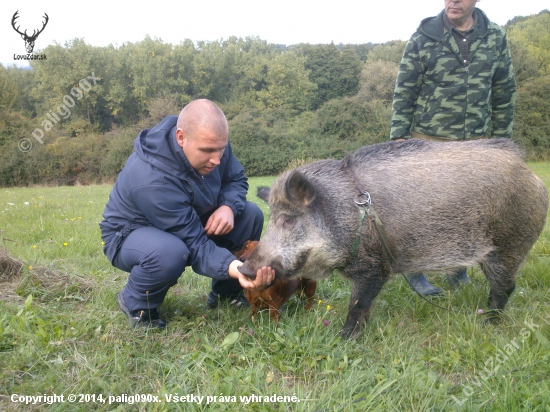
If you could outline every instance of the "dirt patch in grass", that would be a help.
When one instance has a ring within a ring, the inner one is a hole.
[[[91,280],[76,275],[72,275],[53,269],[41,266],[35,267],[29,266],[24,262],[11,256],[5,248],[0,248],[0,284],[3,291],[3,300],[7,302],[16,302],[23,301],[30,294],[41,300],[57,299],[85,301],[94,285]]]
[[[8,282],[14,279],[18,278],[21,273],[23,266],[23,262],[11,257],[5,248],[0,248],[0,282]]]

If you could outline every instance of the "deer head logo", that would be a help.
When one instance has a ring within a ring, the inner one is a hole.
[[[16,28],[15,26],[16,20],[19,16],[18,15],[18,11],[12,16],[12,26],[17,33],[19,33],[25,42],[25,46],[28,53],[32,53],[33,51],[36,39],[41,32],[43,31],[47,24],[49,19],[48,14],[44,13],[45,22],[43,22],[43,27],[39,30],[34,30],[32,35],[30,36],[27,35],[27,30],[24,32],[19,31],[19,26]]]

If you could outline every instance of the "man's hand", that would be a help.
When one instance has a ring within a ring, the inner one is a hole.
[[[207,221],[205,228],[206,234],[207,236],[214,235],[224,235],[228,233],[233,229],[234,225],[234,214],[232,210],[229,206],[223,205],[214,211]]]
[[[255,281],[242,274],[237,268],[244,263],[238,260],[231,261],[229,268],[229,276],[232,278],[238,279],[241,286],[245,289],[257,289],[262,287],[272,282],[275,278],[275,271],[269,267],[263,267],[257,271],[256,277]]]

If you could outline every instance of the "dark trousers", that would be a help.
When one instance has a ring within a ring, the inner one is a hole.
[[[122,244],[113,262],[114,266],[119,269],[130,273],[128,282],[123,291],[124,300],[130,311],[155,308],[162,303],[170,287],[176,284],[178,279],[189,264],[189,251],[182,240],[171,234],[154,227],[142,227],[131,232]],[[243,213],[235,218],[233,230],[226,235],[209,237],[219,246],[225,248],[232,252],[239,250],[246,240],[259,240],[263,226],[263,214],[257,205],[251,202],[247,202]],[[212,279],[212,291],[217,295],[234,295],[239,293],[243,290],[237,279],[219,280]]]

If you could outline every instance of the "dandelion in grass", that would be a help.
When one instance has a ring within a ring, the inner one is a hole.
[[[32,264],[30,267],[29,265],[29,270],[32,270],[33,268]]]
[[[32,248],[35,249],[38,247],[35,245],[34,244]]]
[[[67,247],[68,245],[67,241],[66,243],[65,241],[63,244],[64,247]]]

